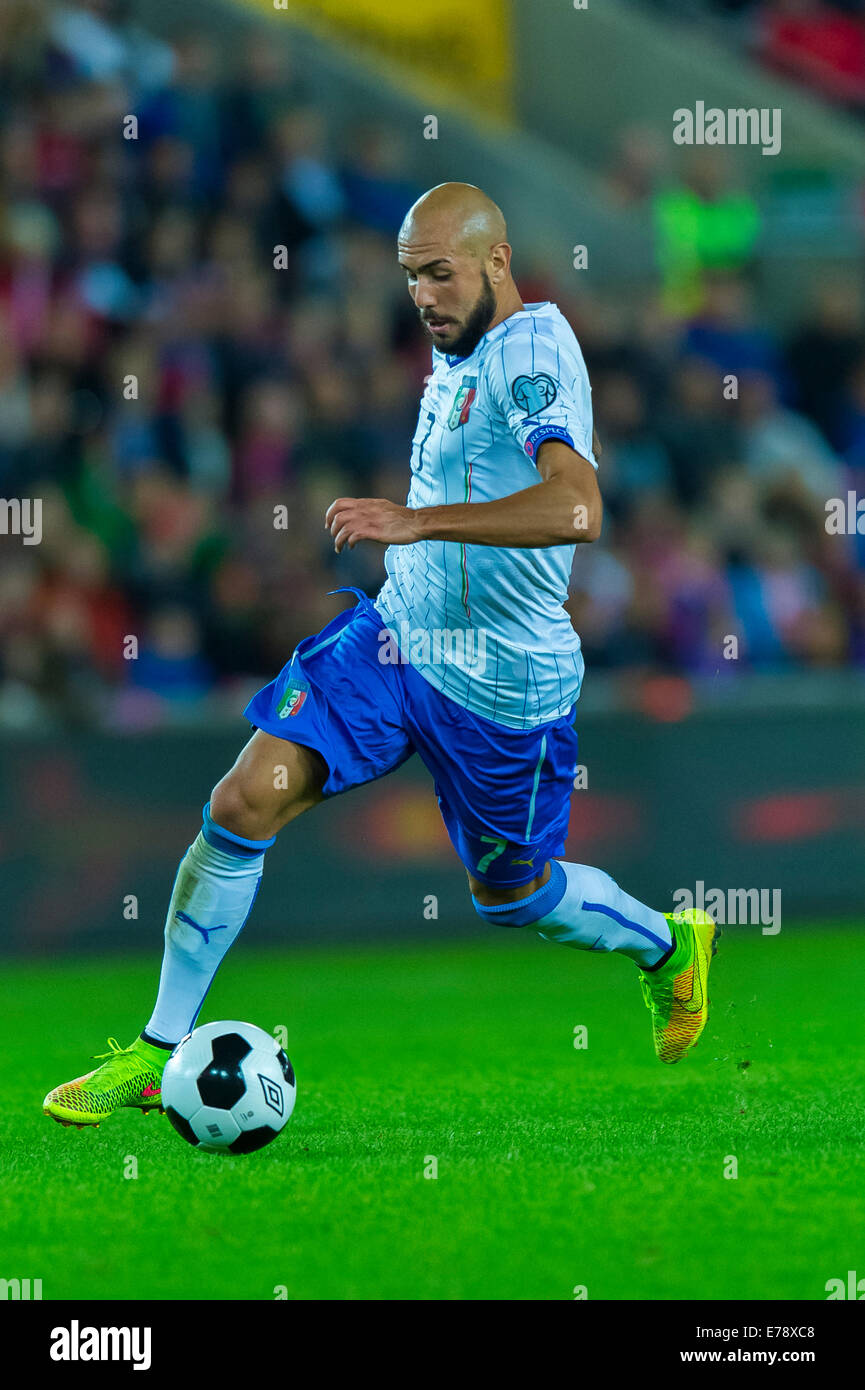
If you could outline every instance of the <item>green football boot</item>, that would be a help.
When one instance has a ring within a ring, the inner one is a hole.
[[[678,1063],[697,1042],[709,1018],[708,977],[711,961],[716,952],[720,929],[708,913],[698,909],[690,909],[680,913],[666,914],[676,945],[670,958],[658,971],[640,971],[640,982],[645,1002],[651,1013],[654,1045],[659,1060],[668,1064]]]
[[[43,1102],[43,1112],[62,1125],[96,1126],[121,1108],[134,1108],[146,1113],[154,1109],[161,1109],[161,1084],[163,1067],[170,1054],[167,1049],[157,1048],[138,1037],[129,1048],[121,1048],[116,1039],[108,1038],[109,1053],[95,1055],[94,1060],[108,1059],[92,1072],[60,1085],[48,1093]]]

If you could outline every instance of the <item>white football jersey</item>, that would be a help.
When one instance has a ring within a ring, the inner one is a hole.
[[[429,540],[387,548],[385,559],[388,578],[374,601],[406,660],[445,695],[474,712],[514,729],[530,729],[568,712],[578,696],[584,668],[579,639],[564,608],[575,548],[566,544],[534,549],[498,547]],[[423,395],[411,455],[411,484],[406,505],[415,508],[499,499],[541,482],[535,460],[540,443],[549,438],[562,439],[594,465],[591,391],[581,350],[569,324],[554,303],[530,304],[484,334],[471,356],[458,358],[433,350],[433,371]]]

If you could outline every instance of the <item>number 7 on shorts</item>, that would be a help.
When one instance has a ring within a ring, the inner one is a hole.
[[[507,840],[481,835],[479,838],[481,842],[492,844],[494,847],[479,860],[476,869],[477,874],[482,874],[486,872],[491,862],[503,853],[507,844]]]

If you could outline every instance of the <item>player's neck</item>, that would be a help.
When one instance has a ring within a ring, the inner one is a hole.
[[[514,314],[523,311],[525,307],[515,284],[512,282],[503,295],[497,306],[496,312],[487,327],[487,333]]]

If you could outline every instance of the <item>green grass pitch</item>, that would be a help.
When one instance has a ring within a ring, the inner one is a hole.
[[[285,1024],[299,1088],[295,1114],[276,1143],[256,1154],[229,1159],[195,1153],[158,1114],[122,1113],[92,1132],[61,1128],[40,1114],[48,1087],[87,1070],[109,1034],[128,1044],[148,1015],[158,961],[69,959],[49,965],[6,964],[0,998],[6,1033],[0,1198],[0,1277],[42,1278],[44,1298],[272,1299],[282,1286],[290,1299],[569,1299],[584,1285],[589,1299],[826,1299],[825,1282],[861,1265],[863,1085],[861,1065],[864,938],[852,926],[810,932],[787,927],[775,938],[751,928],[727,931],[712,971],[713,1016],[697,1050],[675,1068],[657,1063],[634,968],[628,960],[588,955],[542,942],[531,933],[482,933],[470,944],[255,951],[239,943],[219,973],[201,1021],[237,1017],[270,1029]],[[587,1027],[588,1048],[574,1048],[574,1028]],[[424,1177],[430,1155],[437,1160],[438,1178]]]

